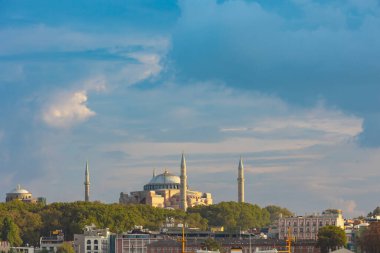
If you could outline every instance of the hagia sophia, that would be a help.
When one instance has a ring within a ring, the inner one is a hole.
[[[165,170],[164,173],[157,175],[153,171],[153,176],[149,183],[144,186],[142,191],[133,191],[128,194],[120,192],[119,203],[124,204],[136,203],[145,204],[155,207],[180,209],[185,210],[189,207],[193,207],[199,205],[210,205],[213,203],[212,194],[194,190],[188,188],[187,183],[187,171],[185,158],[182,153],[180,176],[175,175]],[[238,170],[238,202],[244,202],[244,173],[242,160],[240,159]]]

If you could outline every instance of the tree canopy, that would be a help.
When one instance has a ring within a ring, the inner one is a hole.
[[[72,243],[66,242],[65,242],[60,246],[58,247],[56,253],[75,253],[75,251],[72,245]]]
[[[287,209],[279,206],[273,205],[269,205],[264,208],[264,209],[269,212],[270,216],[270,219],[271,223],[272,223],[276,221],[280,218],[280,215],[282,215],[282,217],[289,217],[293,215],[293,213]]]
[[[22,243],[22,241],[19,234],[19,229],[17,226],[10,217],[5,217],[3,220],[1,230],[1,240],[4,241],[8,241],[11,246],[20,246]]]
[[[195,227],[205,230],[210,226],[224,226],[227,231],[232,231],[243,230],[251,228],[259,228],[270,224],[271,208],[260,208],[259,206],[246,203],[224,202],[214,205],[189,208],[187,213],[180,210],[172,210],[152,207],[147,205],[139,205],[105,204],[98,202],[88,202],[54,203],[47,205],[32,204],[19,201],[11,201],[13,202],[0,203],[0,226],[1,236],[8,239],[15,245],[25,244],[34,245],[38,245],[40,236],[48,236],[52,230],[63,230],[65,236],[65,240],[73,240],[73,235],[82,233],[85,225],[95,224],[97,227],[102,228],[108,227],[111,231],[116,233],[123,232],[130,230],[136,225],[141,225],[148,229],[155,230],[161,227],[168,217],[172,218],[179,223],[185,220],[190,227]],[[274,208],[284,213],[282,208]]]
[[[200,244],[203,250],[214,251],[218,251],[222,253],[224,252],[224,251],[223,247],[214,239],[212,238],[208,238]]]
[[[336,250],[346,245],[347,241],[347,239],[344,230],[338,227],[330,225],[331,226],[326,226],[319,229],[318,234],[317,247],[321,248],[321,253],[326,253],[330,251],[331,250]]]
[[[380,223],[378,222],[372,222],[366,231],[364,231],[358,239],[358,243],[363,253],[380,253]]]
[[[227,202],[223,202],[214,205],[206,206],[197,206],[192,208],[188,208],[188,214],[197,213],[205,219],[208,220],[208,224],[211,226],[224,226],[227,231],[245,230],[251,228],[257,228],[266,226],[270,224],[270,215],[268,211],[259,207],[258,205],[253,205],[248,203]]]

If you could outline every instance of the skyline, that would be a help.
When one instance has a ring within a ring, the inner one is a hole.
[[[3,196],[16,185],[20,184],[37,196],[45,196],[49,202],[78,200],[83,194],[83,164],[88,158],[91,174],[91,195],[93,200],[116,203],[119,193],[137,190],[149,180],[153,169],[170,171],[179,174],[181,150],[186,152],[189,187],[212,193],[215,202],[237,200],[236,175],[239,155],[243,156],[245,173],[245,201],[263,206],[273,204],[285,207],[298,214],[332,208],[341,208],[346,216],[366,214],[379,205],[380,155],[380,106],[380,61],[380,3],[376,0],[290,0],[280,2],[271,0],[243,1],[149,1],[97,1],[69,1],[54,3],[47,1],[0,2],[0,136],[0,192]]]

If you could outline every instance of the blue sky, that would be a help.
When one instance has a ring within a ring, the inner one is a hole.
[[[319,212],[327,208],[341,208],[349,216],[366,214],[379,204],[379,194],[380,134],[380,103],[380,0],[366,0],[212,1],[207,0],[177,1],[0,1],[0,188],[2,196],[19,183],[37,196],[46,196],[49,202],[83,200],[84,165],[87,158],[90,162],[92,199],[116,203],[120,192],[139,190],[150,179],[153,168],[179,173],[180,154],[184,150],[187,156],[190,188],[212,193],[216,202],[236,200],[236,183],[238,159],[243,155],[246,171],[246,200],[261,205],[275,204],[287,207],[297,213]]]

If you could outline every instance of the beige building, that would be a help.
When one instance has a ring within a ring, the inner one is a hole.
[[[319,214],[307,215],[303,216],[280,218],[278,226],[279,230],[279,239],[284,239],[287,235],[290,228],[291,235],[297,239],[317,239],[318,231],[321,227],[331,225],[339,227],[344,229],[344,221],[341,210],[327,210]]]
[[[181,196],[186,198],[187,207],[191,207],[199,205],[212,205],[212,198],[211,193],[205,193],[188,189],[187,186],[186,194],[181,194],[181,178],[165,170],[163,174],[156,175],[154,171],[152,178],[148,184],[144,185],[143,190],[131,192],[130,194],[120,193],[119,203],[124,204],[138,203],[145,204],[155,207],[181,209]],[[184,157],[182,157],[181,166],[181,171],[187,171],[182,169],[186,166]],[[185,180],[187,181],[184,175]]]
[[[31,193],[25,189],[21,188],[20,184],[19,186],[18,184],[17,187],[10,192],[6,194],[6,202],[9,202],[15,200],[19,200],[25,202],[37,202],[37,199],[33,198],[32,197],[32,193]]]

